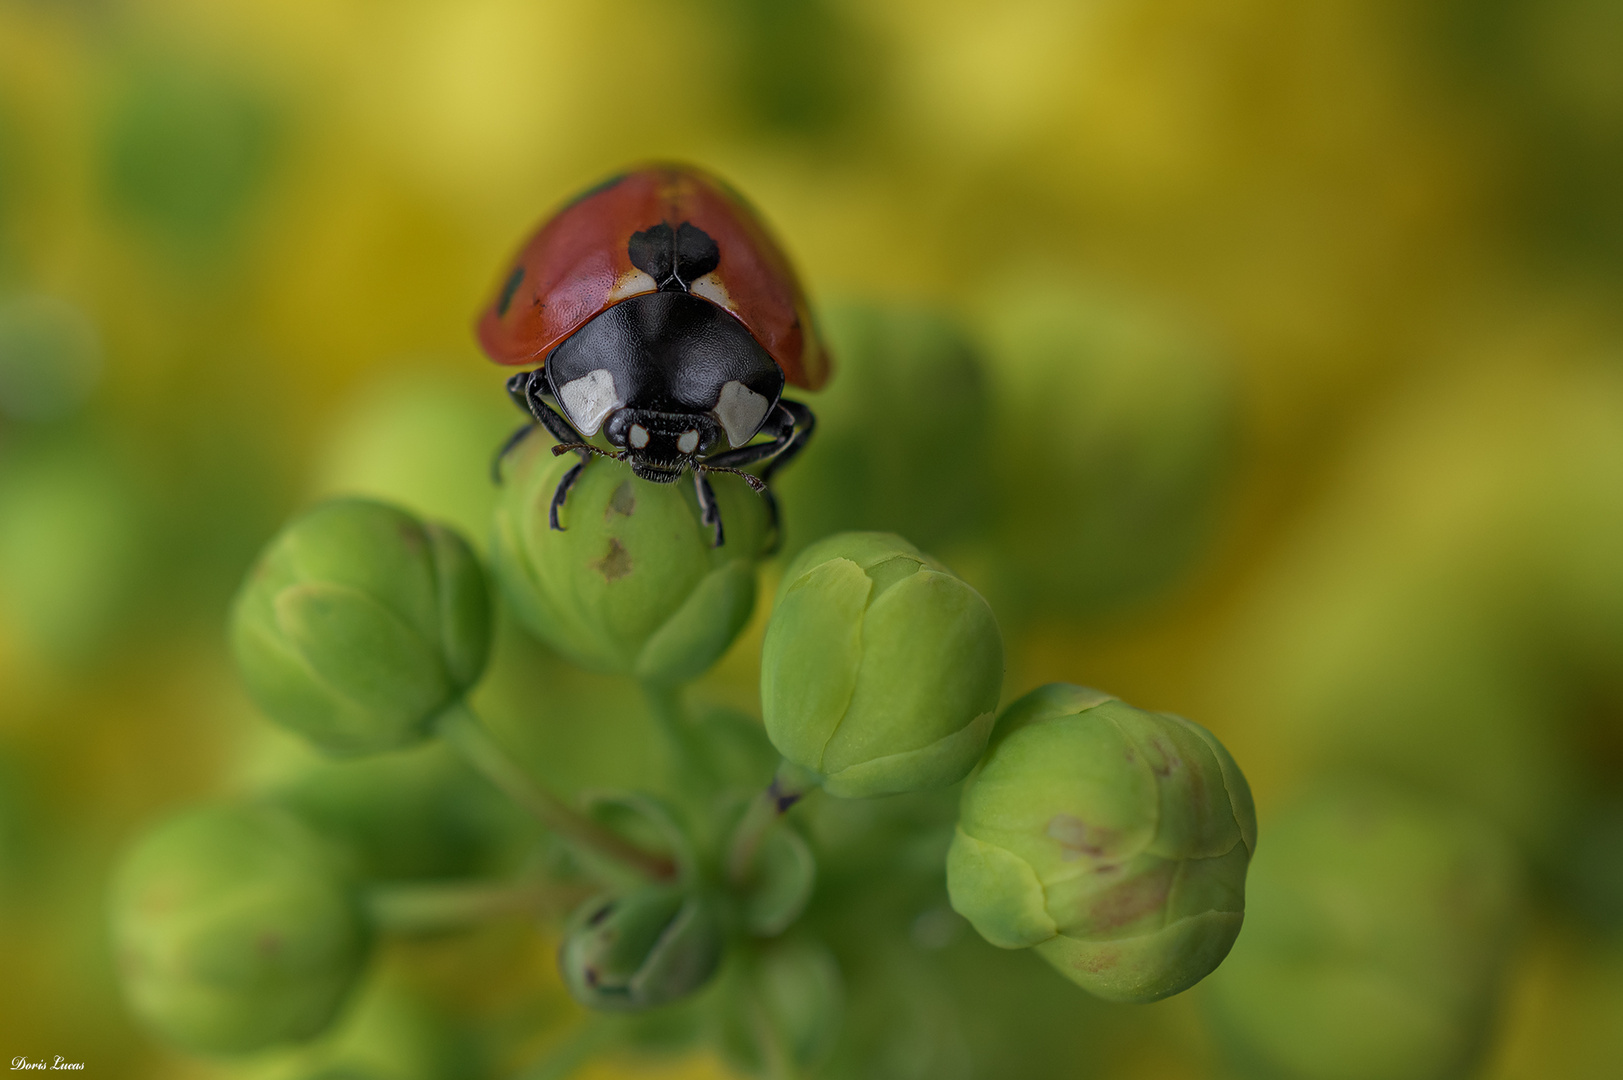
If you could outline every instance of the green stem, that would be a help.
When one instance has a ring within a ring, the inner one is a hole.
[[[437,734],[496,786],[555,833],[572,842],[625,865],[654,880],[674,878],[678,870],[672,859],[643,850],[583,813],[572,808],[536,782],[506,755],[467,705],[461,702],[444,711],[435,722]]]
[[[385,932],[422,933],[462,928],[509,914],[554,915],[563,913],[588,895],[582,890],[546,881],[506,882],[484,881],[458,881],[384,885],[370,889],[363,900],[374,925]]]
[[[727,868],[730,882],[737,888],[747,884],[753,871],[755,861],[766,838],[781,817],[815,786],[815,775],[785,759],[780,765],[771,783],[750,804],[734,830],[729,847]]]
[[[767,1080],[798,1080],[799,1073],[782,1032],[769,1015],[760,995],[753,995],[747,1007],[750,1011],[750,1019],[761,1054]]]
[[[709,762],[695,742],[695,733],[683,704],[680,686],[642,681],[640,685],[645,701],[666,744],[673,791],[693,790],[706,779],[713,779]]]

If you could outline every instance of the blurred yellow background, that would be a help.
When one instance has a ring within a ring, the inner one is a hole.
[[[1495,1079],[1623,1075],[1623,214],[1623,8],[1606,0],[1350,2],[692,0],[601,5],[521,0],[0,1],[0,1056],[64,1057],[106,1077],[225,1076],[154,1043],[124,1015],[101,928],[104,880],[119,845],[162,811],[249,784],[273,749],[232,675],[221,632],[231,592],[256,551],[288,514],[323,492],[361,488],[416,502],[481,536],[489,505],[483,455],[518,418],[472,339],[471,320],[526,230],[572,192],[628,163],[663,158],[700,162],[744,191],[778,230],[817,300],[927,306],[952,312],[986,348],[1006,439],[964,423],[934,437],[983,463],[1004,503],[1062,499],[1041,470],[1049,435],[1014,402],[1068,392],[1021,344],[1028,307],[1071,297],[1206,341],[1232,397],[1233,454],[1177,573],[1098,610],[1024,604],[997,568],[1024,558],[1018,528],[943,539],[941,552],[1008,612],[1008,697],[1065,678],[1198,719],[1223,738],[1254,784],[1261,822],[1337,768],[1376,769],[1469,807],[1515,839],[1532,872],[1534,908],[1480,1072]],[[1077,1062],[1077,1075],[1202,1078],[1221,1070],[1194,993],[1143,1009],[1107,1058]],[[394,956],[423,985],[525,985],[556,998],[544,949],[491,941],[483,957]],[[750,641],[712,677],[714,696],[749,705]],[[1118,399],[1152,417],[1169,408],[1160,390]],[[716,1075],[703,1060],[647,1075]],[[909,410],[906,386],[878,412]]]

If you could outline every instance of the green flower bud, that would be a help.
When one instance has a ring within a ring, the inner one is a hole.
[[[1131,1002],[1153,1001],[1184,990],[1212,971],[1229,951],[1242,924],[1246,870],[1256,839],[1255,813],[1247,783],[1229,754],[1207,730],[1178,717],[1138,710],[1100,692],[1052,683],[1008,706],[988,756],[963,792],[959,823],[947,860],[951,904],[992,944],[1007,948],[1031,947],[1074,982],[1102,998]]]
[[[1003,649],[999,628],[987,604],[976,591],[901,538],[883,533],[844,533],[812,544],[788,567],[766,635],[762,655],[762,696],[766,732],[783,757],[818,774],[826,791],[843,798],[868,797],[949,785],[963,778],[979,759],[992,727],[1003,676]]]
[[[845,1009],[844,986],[838,963],[827,946],[813,939],[779,940],[752,953],[747,960],[729,967],[725,994],[718,1000],[717,1031],[719,1045],[727,1061],[745,1075],[773,1075],[773,1057],[781,1055],[798,1070],[813,1070],[830,1055],[840,1035]]]
[[[749,879],[740,887],[739,912],[744,928],[752,934],[763,937],[774,937],[782,933],[797,920],[806,908],[816,883],[816,860],[804,838],[789,822],[780,822],[765,838],[751,868]]]
[[[232,647],[249,693],[265,713],[332,754],[367,754],[407,746],[428,736],[431,721],[478,680],[489,653],[491,610],[482,571],[467,542],[444,526],[422,522],[397,508],[356,498],[322,503],[288,525],[268,546],[240,589],[233,612]]]
[[[581,666],[657,682],[680,682],[702,673],[722,655],[750,617],[755,597],[755,561],[764,547],[766,517],[763,502],[738,477],[716,474],[709,476],[725,525],[725,544],[713,549],[711,527],[702,522],[693,483],[657,484],[636,479],[624,465],[595,458],[586,465],[559,514],[564,531],[550,529],[549,510],[559,479],[578,462],[574,455],[553,456],[550,439],[533,435],[510,455],[492,543],[493,570],[515,614],[532,633]]]
[[[588,901],[572,918],[560,950],[559,961],[567,989],[583,1005],[604,1011],[637,1011],[671,1003],[697,990],[714,974],[723,952],[724,936],[712,903],[701,895],[677,887],[653,885],[616,897]]]
[[[197,1052],[236,1053],[313,1036],[329,1025],[357,977],[367,954],[367,932],[347,874],[324,843],[285,812],[261,807],[215,807],[191,811],[148,832],[124,858],[113,883],[111,897],[112,936],[125,993],[134,1011],[169,1040]]]
[[[1248,1077],[1314,1080],[1355,1076],[1366,1080],[1441,1080],[1470,1074],[1485,1045],[1519,922],[1522,884],[1515,854],[1503,837],[1471,814],[1381,785],[1339,783],[1286,812],[1275,824],[1252,873],[1247,933],[1202,997],[1221,1037]]]

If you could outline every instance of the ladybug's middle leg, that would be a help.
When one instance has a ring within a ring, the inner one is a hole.
[[[809,408],[801,403],[788,400],[779,400],[779,415],[787,414],[790,421],[790,429],[787,440],[780,450],[771,456],[762,471],[762,479],[770,481],[772,475],[799,454],[815,431],[816,421],[815,416]]]
[[[762,460],[769,460],[767,467],[763,470],[762,479],[768,479],[770,475],[799,452],[815,428],[815,418],[810,409],[798,402],[780,400],[777,407],[762,426],[760,433],[770,436],[773,441],[748,445],[709,456],[701,463],[722,468],[736,468]]]
[[[514,432],[502,445],[493,458],[491,469],[492,480],[498,485],[502,482],[501,467],[506,458],[534,429],[537,423],[545,426],[558,442],[572,442],[578,439],[565,420],[542,399],[545,383],[541,369],[514,374],[506,383],[506,390],[519,409],[531,417],[534,422],[525,424]]]
[[[559,443],[579,442],[582,438],[571,426],[567,420],[545,401],[546,383],[542,368],[514,376],[507,384],[509,393],[522,410],[526,412],[549,431]]]
[[[724,542],[724,532],[719,508],[712,488],[707,479],[701,471],[695,470],[693,474],[700,508],[702,523],[713,527],[713,536],[712,547],[721,547]]]

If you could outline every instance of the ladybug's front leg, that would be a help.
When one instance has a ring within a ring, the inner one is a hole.
[[[508,392],[518,406],[552,434],[559,444],[580,441],[580,437],[563,417],[544,400],[546,382],[542,368],[516,374],[505,384]],[[580,460],[564,474],[555,490],[549,510],[549,525],[553,530],[565,531],[559,520],[559,512],[590,455],[580,450]],[[513,434],[500,450],[492,466],[496,479],[500,483],[500,465],[505,456],[533,430],[535,424],[528,424]]]

